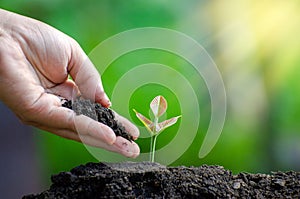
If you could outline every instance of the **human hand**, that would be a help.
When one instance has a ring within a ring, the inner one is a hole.
[[[73,111],[61,106],[61,100],[56,96],[61,96],[68,99],[72,99],[74,92],[79,93],[84,97],[94,100],[106,107],[110,107],[110,102],[104,91],[99,74],[77,42],[71,38],[57,30],[41,22],[0,9],[0,98],[20,119],[23,123],[34,126],[53,133],[62,137],[85,143],[89,145],[103,148],[110,151],[116,152],[128,157],[135,157],[139,155],[139,147],[135,142],[131,142],[121,137],[116,137],[113,131],[107,126],[82,115],[76,115]],[[126,129],[135,139],[139,136],[139,132],[137,128],[125,118],[116,114],[116,119],[124,125]],[[69,79],[69,74],[74,81]]]

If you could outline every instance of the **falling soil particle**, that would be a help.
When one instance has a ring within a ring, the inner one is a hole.
[[[52,176],[52,184],[50,189],[39,194],[24,196],[23,199],[83,199],[106,198],[209,198],[300,198],[300,173],[291,171],[289,172],[274,172],[270,175],[262,174],[239,173],[238,175],[234,175],[229,171],[220,166],[211,166],[203,165],[199,167],[169,167],[163,166],[157,163],[143,162],[139,163],[127,162],[122,163],[90,163],[73,168],[70,172],[63,172],[57,175]]]

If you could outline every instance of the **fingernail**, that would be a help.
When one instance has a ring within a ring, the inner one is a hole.
[[[132,136],[133,140],[137,140],[138,138],[138,136]]]
[[[106,135],[107,143],[111,145],[115,143],[116,137],[114,133],[113,132],[110,132],[106,133]]]
[[[102,83],[98,84],[96,91],[96,101],[102,105],[103,106],[107,107],[107,108],[111,106],[112,103],[111,102],[109,98],[105,92],[104,92],[102,84],[100,84]]]
[[[106,93],[104,95],[104,100],[103,100],[107,105],[107,107],[110,107],[112,104]]]
[[[140,151],[139,146],[133,153],[131,157],[134,158],[138,157],[140,153]]]

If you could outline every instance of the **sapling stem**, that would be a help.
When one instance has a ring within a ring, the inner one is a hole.
[[[149,156],[149,158],[150,162],[152,159],[152,155],[153,151],[152,153],[153,147],[153,139],[154,141],[153,137],[155,136],[151,135],[150,149]]]
[[[154,118],[153,127],[154,125],[153,134],[151,137],[151,143],[150,152],[151,150],[150,157],[150,162],[154,162],[155,153],[156,149],[155,151],[156,147],[156,140],[158,133],[156,130],[157,130],[156,128],[158,124],[158,118],[156,115]]]
[[[156,140],[158,136],[158,134],[157,134],[152,137],[154,137],[153,142],[152,152],[150,153],[152,153],[151,160],[149,161],[154,162],[155,155],[156,141]]]

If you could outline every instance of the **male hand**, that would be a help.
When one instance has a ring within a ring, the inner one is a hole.
[[[82,115],[76,115],[73,111],[61,106],[61,101],[57,95],[71,100],[75,93],[96,101],[106,107],[110,107],[110,102],[104,91],[99,74],[79,45],[76,41],[59,31],[41,22],[0,9],[0,99],[25,123],[53,133],[62,137],[85,143],[89,145],[103,148],[110,151],[116,152],[128,157],[135,157],[139,155],[139,148],[137,144],[115,135],[111,128]],[[126,119],[116,114],[117,120],[123,124],[128,132],[136,139],[139,135],[138,129]],[[69,74],[74,81],[69,79]]]

